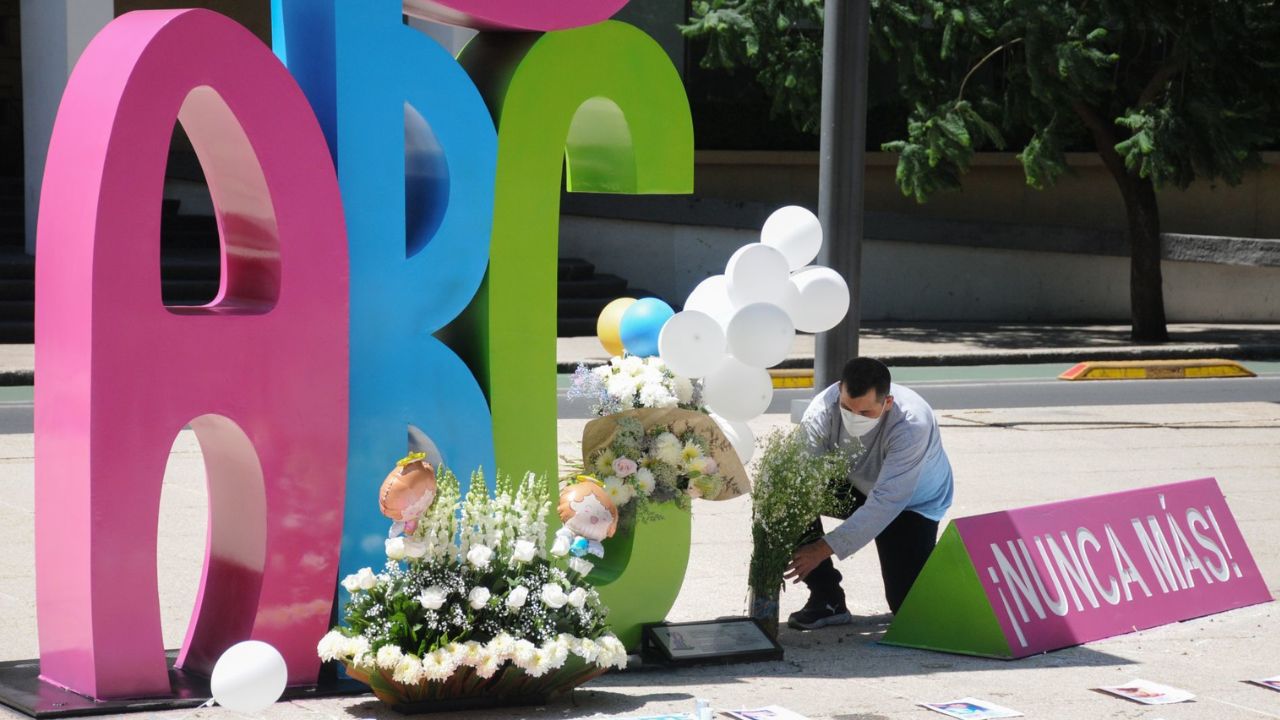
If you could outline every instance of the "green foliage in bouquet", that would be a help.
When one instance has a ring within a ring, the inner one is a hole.
[[[844,502],[836,491],[849,474],[849,461],[843,452],[835,451],[820,455],[811,455],[799,428],[791,431],[776,431],[765,439],[758,466],[752,495],[753,511],[752,537],[753,549],[747,580],[754,596],[775,595],[783,582],[783,575],[798,543],[818,515],[836,512],[840,503]]]
[[[492,692],[554,691],[552,680],[579,682],[612,666],[625,667],[626,651],[604,622],[607,612],[596,592],[579,573],[557,566],[546,552],[548,502],[541,481],[531,474],[518,483],[500,479],[497,494],[489,496],[482,476],[474,475],[467,497],[459,503],[458,480],[447,470],[440,470],[436,502],[425,511],[412,534],[386,540],[388,562],[379,574],[368,567],[342,581],[352,596],[345,608],[345,626],[337,627],[322,639],[317,649],[322,659],[342,661],[356,678],[368,681],[380,697],[398,702]]]

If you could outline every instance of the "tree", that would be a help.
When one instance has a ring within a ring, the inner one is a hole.
[[[923,203],[935,192],[957,188],[976,151],[1016,147],[1029,186],[1047,189],[1066,171],[1065,149],[1088,148],[1097,151],[1119,190],[1126,210],[1131,262],[1130,291],[1133,338],[1142,342],[1167,340],[1160,262],[1160,221],[1156,190],[1168,187],[1184,189],[1197,179],[1238,184],[1247,170],[1261,166],[1260,150],[1277,142],[1280,125],[1280,1],[1266,0],[872,0],[872,50],[881,61],[895,65],[898,86],[891,91],[909,104],[905,138],[885,144],[883,149],[898,153],[897,182],[904,193]],[[709,39],[705,65],[758,67],[760,80],[775,99],[775,111],[787,111],[799,128],[814,128],[819,104],[811,99],[820,78],[807,73],[792,29],[798,20],[821,20],[820,4],[812,0],[696,0],[686,34]]]

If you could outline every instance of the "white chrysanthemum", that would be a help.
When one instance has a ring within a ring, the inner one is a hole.
[[[690,470],[702,473],[707,473],[710,462],[713,462],[710,458],[702,455],[700,455],[687,462],[687,466]]]
[[[476,667],[476,675],[483,679],[488,679],[494,676],[504,662],[491,654],[487,654]]]
[[[469,666],[474,668],[479,666],[489,654],[485,646],[476,641],[468,641],[462,645],[462,650],[459,662],[460,664]]]
[[[573,557],[569,559],[567,563],[568,567],[575,572],[584,576],[588,574],[593,570],[594,566],[593,562],[582,558]]]
[[[613,374],[613,369],[611,365],[605,364],[607,365],[601,365],[591,369],[591,373],[602,380],[606,379]]]
[[[514,546],[512,555],[512,559],[520,563],[526,563],[532,561],[536,555],[536,545],[532,541],[526,540],[517,540]]]
[[[368,639],[362,635],[357,636],[346,639],[345,655],[349,657],[354,658],[368,654],[370,647]]]
[[[494,554],[491,548],[483,544],[479,544],[471,547],[467,554],[467,559],[470,564],[479,569],[487,569]]]
[[[641,373],[646,368],[643,358],[632,355],[623,358],[619,366],[623,373],[634,375]]]
[[[500,663],[512,658],[515,646],[515,640],[511,635],[505,632],[500,632],[489,642],[488,647],[490,653],[496,657]]]
[[[530,590],[526,587],[521,585],[514,588],[509,592],[505,602],[506,606],[512,610],[517,610],[525,605]]]
[[[420,594],[418,598],[419,602],[425,609],[432,610],[437,610],[444,605],[447,599],[447,590],[439,586],[431,586],[424,589]]]
[[[691,462],[698,458],[703,456],[702,449],[695,443],[690,441],[683,444],[681,451],[681,460],[686,464]]]
[[[561,586],[556,583],[547,583],[542,586],[540,594],[543,603],[553,609],[558,609],[562,607],[567,603],[569,599]]]
[[[520,668],[527,671],[532,670],[535,664],[537,652],[537,646],[527,640],[521,639],[514,643],[511,660]]]
[[[352,664],[357,668],[366,671],[373,671],[377,669],[375,656],[370,653],[366,652],[352,656]]]
[[[384,670],[391,671],[395,670],[403,656],[401,649],[397,646],[391,645],[386,645],[379,649],[376,655],[376,662],[378,667]]]
[[[676,376],[673,381],[675,393],[679,403],[686,404],[692,403],[694,394],[694,387],[693,383],[690,379],[680,376]]]
[[[622,507],[633,499],[635,492],[631,485],[615,477],[612,477],[605,480],[603,484],[603,489],[610,497],[615,507]]]
[[[424,669],[423,665],[418,658],[410,654],[405,654],[396,665],[393,672],[393,680],[410,685],[418,683],[422,678]]]
[[[606,383],[606,390],[611,396],[620,400],[630,406],[640,386],[638,378],[626,373],[620,373],[609,378]]]
[[[601,649],[601,657],[599,658],[602,662],[607,658],[607,664],[619,669],[625,669],[627,664],[627,652],[625,647],[617,637],[612,635],[605,635],[597,640],[597,644]]]
[[[674,466],[679,464],[681,460],[682,445],[678,438],[673,434],[668,431],[659,435],[654,442],[654,454],[659,461]]]
[[[642,407],[651,408],[670,408],[678,406],[678,399],[665,387],[659,383],[644,385],[640,390],[639,399],[639,403]]]
[[[647,496],[652,493],[656,486],[656,479],[653,473],[647,468],[641,468],[634,474],[634,481],[640,492]]]
[[[405,558],[406,554],[406,544],[403,536],[391,538],[384,541],[386,555],[390,560],[399,561]]]
[[[584,606],[588,596],[587,591],[581,587],[575,587],[568,595],[568,604],[576,609],[580,609]]]
[[[491,592],[488,587],[478,586],[471,590],[468,596],[469,603],[472,609],[478,610],[484,607],[488,602],[491,596]]]
[[[326,661],[333,661],[347,656],[348,638],[339,632],[334,630],[323,636],[317,647],[317,653],[321,660]]]
[[[576,653],[589,663],[595,663],[599,656],[602,648],[594,641],[590,639],[583,638],[575,650]]]

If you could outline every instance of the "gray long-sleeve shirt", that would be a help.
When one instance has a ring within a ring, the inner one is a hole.
[[[844,430],[839,407],[839,382],[817,395],[806,410],[801,423],[811,453],[824,453],[839,448],[847,454],[851,463],[849,482],[868,499],[842,524],[825,535],[825,540],[839,558],[846,558],[873,540],[903,511],[913,511],[933,520],[940,520],[951,505],[953,494],[953,478],[949,461],[942,447],[937,422],[932,409],[917,393],[894,383],[889,390],[895,400],[872,430],[860,438],[852,438]]]

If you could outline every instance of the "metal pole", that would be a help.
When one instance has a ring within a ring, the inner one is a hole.
[[[817,336],[815,352],[815,389],[819,390],[838,380],[844,363],[857,355],[860,320],[861,253],[863,234],[863,187],[866,134],[866,92],[869,46],[869,0],[825,0],[824,20],[821,123],[818,215],[824,230],[824,243],[818,262],[839,272],[849,284],[851,297],[848,315],[841,325]]]

